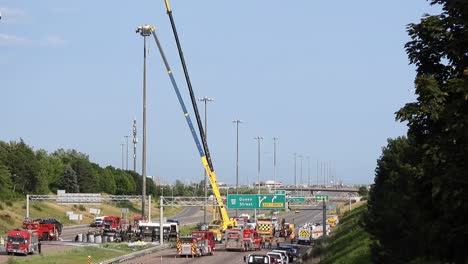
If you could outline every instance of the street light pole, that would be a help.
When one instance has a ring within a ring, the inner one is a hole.
[[[236,194],[239,194],[239,154],[239,124],[243,122],[242,121],[238,119],[231,121],[236,124]],[[236,209],[236,218],[238,215],[238,209]]]
[[[274,144],[274,160],[273,164],[274,170],[274,189],[276,195],[277,178],[276,165],[276,141],[279,139],[276,137],[273,138]]]
[[[205,139],[207,142],[207,103],[213,101],[215,99],[204,96],[206,97],[202,97],[198,100],[204,102],[204,122],[205,120],[204,129]],[[207,206],[206,208],[207,202],[207,175],[205,170],[204,172],[204,194],[205,198],[204,217],[204,223],[206,224],[206,212]],[[214,210],[213,213],[214,214],[215,214]]]
[[[294,180],[295,192],[297,192],[297,172],[296,169],[297,171],[296,161],[297,155],[298,154],[294,153]]]
[[[307,156],[308,168],[308,187],[310,187],[310,156]]]
[[[142,154],[142,216],[144,220],[145,214],[146,190],[146,52],[147,54],[146,47],[146,38],[151,35],[151,26],[147,25],[142,25],[135,31],[143,37],[144,47],[143,52],[144,50],[143,73],[143,121]]]
[[[260,180],[261,164],[260,160],[261,160],[260,144],[263,137],[258,136],[253,139],[256,139],[258,144],[258,162],[257,179],[258,191],[258,195],[260,195]],[[255,208],[255,219],[257,219],[257,211]]]
[[[299,155],[300,161],[300,188],[301,194],[302,196],[303,182],[303,155],[301,155],[303,154]]]
[[[133,126],[133,170],[136,174],[136,148],[138,140],[137,137],[137,130],[136,119],[134,119]]]

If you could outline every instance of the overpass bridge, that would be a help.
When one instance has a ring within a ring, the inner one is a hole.
[[[321,191],[326,192],[333,192],[352,193],[356,193],[358,192],[358,188],[346,187],[333,187],[313,186],[303,186],[299,187],[277,187],[276,190],[281,190],[293,192],[309,192],[312,194],[315,192]]]

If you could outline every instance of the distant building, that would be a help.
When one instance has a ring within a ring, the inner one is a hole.
[[[276,182],[272,180],[268,180],[263,182],[261,180],[260,185],[261,188],[265,188],[274,189],[275,187],[277,188],[281,188],[285,186],[280,182]],[[258,183],[255,183],[255,187],[258,187]]]

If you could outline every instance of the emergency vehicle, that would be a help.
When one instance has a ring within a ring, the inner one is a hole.
[[[301,226],[298,231],[298,236],[297,240],[298,244],[308,244],[310,245],[312,241],[312,237],[313,225],[309,224],[304,224],[306,225]]]
[[[237,229],[227,229],[225,235],[226,239],[225,246],[226,250],[236,250],[245,251],[256,250],[260,250],[261,239],[257,231],[252,229],[241,229],[235,228]]]
[[[195,257],[193,256],[213,255],[215,249],[214,236],[213,232],[209,231],[194,231],[191,236],[179,237],[176,243],[177,251],[177,255],[182,256],[188,256]]]
[[[22,227],[24,229],[37,231],[39,239],[40,240],[46,241],[51,240],[57,240],[61,232],[61,229],[62,225],[57,220],[53,219],[46,219],[48,220],[40,219],[35,219],[25,218],[23,222]]]
[[[11,254],[18,253],[26,255],[31,254],[38,252],[39,242],[38,232],[36,230],[24,229],[16,229],[15,230],[11,230],[8,234],[6,246],[6,250],[7,254]]]

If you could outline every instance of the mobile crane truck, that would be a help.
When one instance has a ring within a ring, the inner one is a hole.
[[[167,13],[171,23],[173,33],[177,46],[186,81],[190,96],[193,109],[196,119],[201,142],[200,141],[194,127],[174,77],[159,40],[155,31],[155,27],[144,25],[138,28],[137,33],[144,32],[148,35],[150,34],[153,36],[165,66],[169,77],[174,89],[188,126],[190,130],[201,159],[202,163],[207,175],[217,202],[217,207],[220,213],[220,219],[213,219],[209,226],[218,226],[219,230],[212,230],[217,233],[217,239],[220,240],[220,239],[219,228],[223,232],[227,229],[237,225],[236,220],[228,216],[226,208],[221,196],[218,185],[216,176],[208,147],[205,133],[202,124],[196,101],[182,50],[171,9],[168,0],[165,0],[165,2]]]

